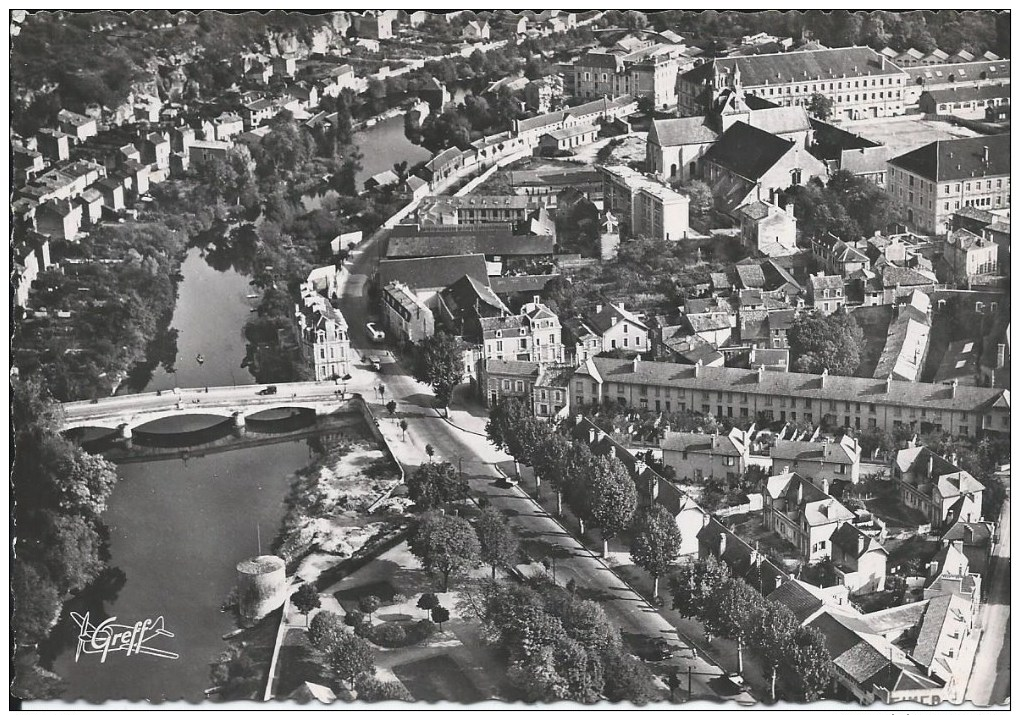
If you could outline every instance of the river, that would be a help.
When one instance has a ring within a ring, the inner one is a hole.
[[[181,268],[183,279],[178,288],[178,295],[171,326],[178,330],[176,373],[167,373],[162,366],[157,367],[145,390],[150,391],[171,389],[175,387],[197,387],[255,383],[254,376],[240,365],[246,353],[242,329],[256,300],[245,297],[253,292],[248,278],[232,268],[218,270],[209,265],[199,248],[191,248]]]
[[[53,661],[51,669],[64,679],[66,699],[82,698],[95,702],[119,699],[160,701],[183,699],[200,702],[210,684],[210,664],[228,646],[221,636],[237,628],[232,615],[220,612],[220,605],[236,583],[235,564],[258,553],[260,532],[262,553],[266,553],[280,526],[292,473],[312,462],[321,437],[250,446],[191,458],[119,463],[119,480],[102,520],[110,529],[110,566],[113,574],[69,603],[50,640],[40,649],[44,663]],[[115,615],[117,622],[131,625],[140,620],[162,616],[173,638],[158,638],[148,645],[178,653],[177,660],[112,652],[104,664],[97,655],[83,654],[76,663],[74,643],[79,631],[68,613],[89,611],[91,624]],[[368,436],[360,416],[345,415],[318,422],[332,434],[340,431]],[[160,432],[159,422],[148,427]]]

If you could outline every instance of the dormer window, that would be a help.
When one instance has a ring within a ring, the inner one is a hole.
[[[497,338],[501,338],[502,336],[502,332],[501,330],[497,330],[496,332],[496,336]]]

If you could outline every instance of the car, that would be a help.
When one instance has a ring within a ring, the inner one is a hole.
[[[274,385],[270,385],[258,391],[257,395],[275,395],[277,392],[277,387]]]
[[[381,372],[381,363],[379,359],[375,357],[369,357],[368,360],[369,369],[377,372]]]
[[[674,655],[675,647],[669,643],[666,639],[661,637],[653,640],[649,646],[646,653],[645,660],[656,661],[668,660]]]
[[[382,342],[385,338],[385,333],[377,327],[376,323],[372,322],[366,323],[366,331],[370,339],[374,342]]]

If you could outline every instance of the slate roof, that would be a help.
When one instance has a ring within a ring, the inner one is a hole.
[[[779,135],[800,132],[808,132],[811,128],[810,119],[804,107],[798,106],[779,106],[777,107],[752,110],[748,117],[748,123],[755,127],[772,134]]]
[[[527,361],[508,361],[492,359],[486,359],[485,364],[485,370],[489,375],[526,377],[537,377],[540,367],[539,363]]]
[[[663,147],[713,143],[718,137],[718,132],[708,125],[706,117],[702,116],[692,117],[653,120],[647,139],[649,144],[656,144]]]
[[[999,98],[1009,98],[1011,94],[1010,87],[1001,85],[984,85],[975,87],[951,87],[929,90],[922,94],[922,98],[926,93],[938,104],[949,102],[966,102]]]
[[[1002,134],[936,141],[889,160],[890,164],[929,180],[941,182],[1010,174],[1010,134]],[[984,163],[984,148],[988,148],[988,165]]]
[[[952,525],[941,537],[943,542],[952,542],[961,541],[966,546],[984,546],[990,544],[994,533],[994,525],[989,522],[958,522]]]
[[[908,481],[917,485],[931,484],[940,494],[945,499],[971,494],[984,490],[984,486],[968,472],[961,469],[925,446],[902,449],[896,454],[896,465],[901,472],[908,477]],[[957,390],[957,396],[964,389],[961,385]],[[929,474],[929,463],[931,467]]]
[[[387,258],[406,258],[436,256],[452,256],[470,254],[528,256],[553,255],[556,240],[549,236],[513,236],[507,237],[497,234],[480,232],[457,235],[433,235],[425,233],[415,236],[390,236],[387,248]]]
[[[742,122],[735,122],[702,157],[702,161],[713,163],[735,174],[753,182],[758,180],[794,147],[794,142],[782,138]]]
[[[568,127],[552,131],[545,135],[553,138],[558,141],[588,134],[598,132],[598,127],[594,125],[580,125],[572,127]]]
[[[833,497],[826,494],[807,479],[794,472],[788,472],[767,478],[764,488],[772,499],[781,499],[786,501],[785,511],[790,511],[793,506],[811,526],[826,524],[841,521],[848,521],[854,517],[853,513]]]
[[[491,277],[490,286],[496,294],[509,294],[517,292],[534,292],[543,290],[549,281],[559,277],[558,273],[545,275],[524,275]]]
[[[944,64],[933,66],[920,66],[903,68],[908,77],[908,84],[915,86],[919,77],[927,84],[932,83],[948,83],[950,74],[954,76],[955,81],[969,81],[980,80],[983,72],[987,80],[1006,79],[1010,77],[1010,60],[1000,60],[996,61],[984,61]]]
[[[742,456],[742,450],[736,443],[742,443],[745,438],[744,434],[734,428],[729,434],[725,435],[688,432],[668,432],[659,445],[665,451],[670,451],[686,453],[695,452],[705,452],[713,455],[734,456]]]
[[[794,461],[817,462],[831,464],[853,464],[857,461],[849,450],[851,446],[838,443],[830,443],[808,442],[793,440],[777,439],[771,448],[770,453],[773,459]]]
[[[767,596],[767,600],[783,604],[792,611],[798,623],[802,624],[822,608],[823,601],[817,589],[809,584],[795,579],[787,581]]]
[[[760,200],[755,200],[744,205],[737,209],[736,213],[738,217],[744,217],[750,220],[759,221],[769,216],[770,209],[768,204]]]
[[[845,522],[839,526],[830,538],[832,544],[839,547],[841,551],[858,558],[871,551],[879,551],[887,555],[887,551],[877,540],[861,531],[858,527],[849,522]]]
[[[735,267],[738,278],[743,288],[765,288],[765,277],[761,266],[757,264],[739,265]]]
[[[713,517],[697,534],[699,544],[706,551],[725,563],[730,567],[732,574],[742,578],[766,597],[791,578],[778,567],[762,555]],[[725,536],[725,544],[722,553],[718,550]]]
[[[744,87],[764,86],[767,82],[772,85],[810,80],[837,79],[845,77],[898,75],[903,71],[888,61],[883,64],[879,55],[868,47],[845,47],[722,58],[715,59],[713,64],[721,70],[731,73],[738,66]],[[685,73],[681,76],[684,81],[700,84],[711,75],[713,62],[708,62]]]
[[[729,391],[748,394],[783,395],[821,400],[850,401],[944,410],[973,411],[987,409],[1008,392],[1000,388],[958,386],[954,397],[949,386],[926,383],[910,383],[895,381],[889,386],[885,380],[828,375],[823,388],[820,376],[797,373],[767,372],[761,376],[754,370],[729,367],[702,367],[696,377],[692,367],[644,360],[635,364],[630,360],[596,357],[591,362],[602,382],[654,385],[686,389]]]
[[[613,317],[617,317],[617,322],[626,321],[636,325],[647,331],[647,325],[633,313],[611,302],[605,302],[601,311],[588,313],[585,317],[585,322],[597,333],[601,335],[606,333],[613,325]]]
[[[380,285],[386,285],[395,279],[414,289],[437,288],[441,289],[451,285],[464,275],[469,275],[481,282],[487,281],[487,270],[484,256],[479,253],[469,255],[454,255],[407,259],[385,259],[379,262],[378,275]]]
[[[466,307],[475,304],[476,301],[502,313],[510,312],[508,309],[490,287],[484,282],[471,275],[464,275],[444,291],[444,298],[449,297],[459,306]],[[482,310],[477,311],[484,314]]]

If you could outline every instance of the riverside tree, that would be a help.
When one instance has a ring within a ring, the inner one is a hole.
[[[308,616],[312,610],[320,607],[321,601],[319,594],[313,584],[306,583],[301,585],[293,595],[291,601],[300,613],[306,616],[306,628],[308,625]]]
[[[653,599],[659,596],[659,579],[676,560],[680,554],[682,543],[682,535],[671,513],[661,505],[656,504],[640,514],[637,523],[636,533],[630,545],[630,552],[634,563],[646,570],[653,579]]]
[[[439,405],[447,412],[455,388],[462,381],[464,373],[463,356],[459,339],[451,334],[443,332],[438,332],[419,343],[413,367],[413,375],[416,380],[433,388]]]
[[[480,546],[474,529],[469,522],[462,518],[445,515],[435,511],[430,511],[420,516],[409,542],[411,552],[419,561],[426,572],[443,577],[443,590],[448,591],[450,577],[471,569],[480,562]]]
[[[603,558],[608,557],[608,542],[631,524],[637,505],[637,494],[635,486],[621,461],[614,456],[596,458],[587,481],[586,513],[599,529],[603,540]]]

